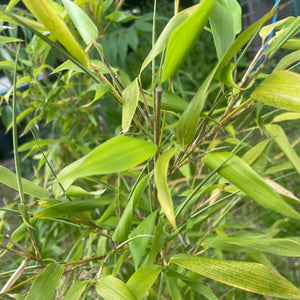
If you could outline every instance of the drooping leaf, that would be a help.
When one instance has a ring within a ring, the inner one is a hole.
[[[106,300],[136,300],[135,296],[134,295],[128,287],[119,279],[111,275],[107,276],[99,279],[97,283],[96,284],[96,290],[100,296],[104,298]]]
[[[153,284],[162,270],[162,267],[158,265],[150,265],[138,269],[129,279],[126,284],[127,286],[132,292],[137,300],[141,299],[143,297]]]
[[[187,56],[192,49],[195,43],[199,36],[202,32],[207,22],[210,13],[213,7],[215,0],[203,0],[193,14],[174,30],[170,36],[167,47],[163,70],[161,81],[162,82],[169,78],[173,76],[182,65],[185,61]]]
[[[30,290],[28,295],[26,296],[25,300],[34,300],[39,299],[48,300],[52,300],[56,289],[59,283],[64,272],[65,267],[62,265],[52,263],[47,265],[40,275],[36,278]]]
[[[38,21],[44,25],[46,29],[50,31],[53,36],[69,51],[73,57],[74,57],[81,63],[86,66],[89,64],[89,59],[87,55],[73,36],[69,30],[66,25],[53,9],[47,2],[46,0],[23,0],[23,2],[32,14],[36,17]]]
[[[296,73],[289,71],[276,71],[269,75],[254,91],[251,95],[252,98],[264,104],[283,109],[291,111],[300,112],[300,75]]]
[[[48,192],[41,187],[26,179],[22,178],[22,182],[23,190],[24,193],[32,196],[38,198],[47,198],[48,196]],[[2,166],[0,166],[0,182],[16,190],[18,190],[18,186],[16,176],[17,175],[8,169]]]
[[[299,175],[300,173],[300,160],[296,152],[289,142],[289,141],[283,130],[279,125],[275,124],[265,125],[268,135],[274,140],[277,145],[285,155],[290,162],[294,167],[297,171]]]
[[[220,152],[216,153],[209,153],[204,158],[204,163],[212,169],[218,169],[218,173],[243,191],[247,196],[255,201],[262,206],[273,210],[282,214],[296,219],[300,219],[300,214],[296,211],[283,200],[278,193],[277,193],[248,165],[243,160],[238,157],[226,152]]]
[[[66,9],[68,13],[68,14],[76,27],[81,36],[87,45],[90,43],[95,43],[98,37],[98,30],[96,26],[93,22],[83,10],[77,5],[73,2],[69,0],[62,0],[63,4]]]
[[[63,299],[66,300],[77,300],[81,299],[81,296],[89,282],[89,280],[85,280],[81,281],[80,280],[76,280],[72,285],[65,295],[64,295]]]
[[[129,238],[133,240],[129,240],[129,248],[132,255],[135,270],[137,270],[139,264],[145,252],[153,231],[155,223],[156,216],[156,211],[151,214],[145,219],[130,233]]]
[[[205,240],[205,244],[210,247],[217,248],[221,248],[226,245],[235,246],[236,251],[245,251],[249,252],[254,251],[269,253],[283,256],[292,257],[300,257],[300,243],[289,239],[279,238],[253,238],[231,237],[223,237],[219,236],[219,237],[208,238]]]
[[[220,260],[194,256],[185,254],[181,254],[174,256],[169,263],[175,264],[208,278],[251,292],[268,296],[289,299],[300,299],[300,290],[287,280],[277,273],[265,266],[257,263]]]
[[[57,179],[63,186],[66,190],[76,179],[94,175],[107,174],[124,171],[133,167],[152,157],[156,153],[157,149],[156,145],[150,142],[149,142],[134,138],[125,136],[119,136],[107,141],[93,150],[88,154],[67,166],[57,175]],[[56,196],[62,193],[58,184],[54,183],[54,193]]]
[[[177,231],[177,229],[174,212],[173,203],[170,191],[167,182],[167,174],[169,162],[172,157],[176,152],[176,147],[167,151],[160,155],[156,163],[154,173],[154,178],[157,190],[158,199],[162,209],[173,228]]]
[[[54,205],[34,214],[33,217],[41,219],[48,218],[55,218],[80,212],[92,210],[99,207],[103,205],[103,204],[100,197],[99,199],[85,200],[77,200],[68,202],[64,202],[57,204]]]
[[[139,96],[139,89],[137,77],[130,85],[126,87],[122,93],[123,102],[122,111],[122,128],[123,132],[127,132],[129,129],[131,122],[136,110],[138,104]]]

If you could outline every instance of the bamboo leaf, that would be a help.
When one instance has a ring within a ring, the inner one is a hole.
[[[300,50],[296,51],[293,51],[293,52],[286,55],[279,61],[274,69],[274,71],[284,70],[285,69],[291,65],[298,62],[300,59]]]
[[[52,263],[47,265],[40,275],[36,278],[30,290],[28,295],[26,296],[25,300],[34,300],[39,299],[48,300],[52,300],[55,292],[56,288],[60,282],[62,276],[64,272],[65,267],[62,265]]]
[[[287,280],[277,273],[265,266],[257,263],[230,261],[206,258],[183,254],[175,255],[171,260],[170,263],[175,264],[206,277],[246,291],[273,297],[278,297],[288,299],[300,299],[300,290]]]
[[[296,120],[300,119],[300,113],[296,113],[288,112],[287,113],[283,113],[273,118],[272,123],[276,123],[284,121],[292,120]]]
[[[104,298],[106,300],[136,300],[136,299],[134,295],[128,287],[119,279],[111,275],[110,275],[103,278],[100,278],[96,284],[96,290],[100,296]]]
[[[92,210],[99,207],[103,205],[102,198],[98,198],[100,199],[84,200],[79,200],[59,203],[45,209],[33,215],[34,218],[44,219],[47,218],[55,218],[80,212]]]
[[[262,154],[264,150],[269,143],[269,140],[265,140],[263,141],[262,141],[253,147],[243,155],[242,159],[249,165],[250,165],[254,162],[255,162],[257,158],[259,158]]]
[[[22,39],[11,37],[4,36],[0,36],[0,43],[6,43],[15,42],[19,42],[23,41]]]
[[[127,286],[132,292],[137,300],[141,299],[143,297],[153,284],[162,270],[162,267],[158,265],[150,265],[141,268],[136,271],[129,279],[126,284]]]
[[[88,154],[67,166],[57,175],[57,178],[66,190],[76,179],[94,175],[109,174],[124,171],[138,165],[144,161],[152,157],[156,153],[157,149],[156,145],[152,143],[134,138],[125,136],[119,136],[107,141],[93,150]],[[53,189],[56,196],[60,195],[62,193],[59,185],[55,182]]]
[[[170,36],[174,30],[190,16],[196,11],[199,6],[199,4],[188,8],[180,12],[173,17],[167,24],[157,40],[155,44],[152,48],[150,52],[145,59],[141,67],[140,74],[144,70],[151,61],[164,50],[166,46]]]
[[[193,14],[174,30],[170,36],[167,47],[163,71],[162,75],[161,82],[165,81],[168,78],[172,77],[182,65],[186,59],[189,53],[192,49],[195,43],[199,36],[202,32],[207,22],[210,13],[213,7],[215,0],[203,0]]]
[[[297,154],[289,142],[289,141],[283,130],[279,125],[275,124],[270,124],[272,125],[266,125],[265,127],[269,135],[274,141],[297,171],[299,175],[300,173],[300,160]]]
[[[238,157],[226,152],[219,152],[217,153],[213,153],[207,154],[204,158],[204,163],[212,169],[218,169],[218,173],[243,191],[247,196],[255,201],[262,206],[273,210],[282,214],[296,219],[300,219],[300,214],[297,212],[282,199],[279,194],[274,191],[254,170],[241,159]]]
[[[296,73],[289,71],[276,71],[269,75],[255,90],[251,95],[252,98],[264,104],[283,109],[291,111],[300,112],[300,75]]]
[[[173,203],[170,191],[168,187],[167,180],[167,174],[169,162],[172,157],[176,152],[176,147],[167,151],[160,155],[156,163],[154,173],[154,178],[157,190],[158,198],[162,209],[173,228],[177,231],[177,229],[174,212]]]
[[[138,104],[139,98],[139,88],[137,78],[131,83],[131,84],[126,87],[122,93],[123,100],[122,113],[122,128],[123,132],[127,132],[129,129],[131,122],[136,110]]]
[[[244,251],[248,252],[255,251],[290,257],[300,257],[300,243],[289,239],[279,238],[250,238],[228,237],[215,237],[211,238],[208,238],[205,240],[205,244],[210,247],[215,248],[219,248],[223,249],[222,247],[227,245],[236,246],[236,251]]]
[[[93,22],[83,10],[77,5],[73,2],[69,0],[62,0],[63,4],[67,11],[72,21],[73,22],[84,41],[87,45],[90,43],[95,43],[98,37],[98,30],[96,26]]]
[[[22,182],[23,190],[24,193],[32,196],[38,198],[47,198],[48,194],[46,190],[45,190],[41,187],[26,179],[22,178]],[[0,182],[16,190],[18,190],[17,180],[16,178],[16,174],[11,171],[8,169],[2,166],[0,166]]]
[[[66,300],[78,300],[82,297],[81,296],[89,282],[89,280],[85,280],[81,281],[80,280],[76,280],[72,285],[65,295],[64,295],[63,299]]]
[[[23,0],[23,2],[31,13],[36,17],[38,21],[44,25],[46,29],[50,31],[53,36],[69,51],[73,57],[74,57],[81,63],[86,66],[89,64],[89,59],[87,55],[83,50],[79,44],[75,39],[69,30],[66,25],[62,20],[51,7],[46,0]]]

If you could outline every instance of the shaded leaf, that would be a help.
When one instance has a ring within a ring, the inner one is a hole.
[[[162,270],[162,267],[158,265],[151,265],[140,268],[136,271],[129,279],[126,284],[127,286],[132,292],[135,296],[137,300],[141,299],[143,297],[153,284]]]
[[[62,276],[64,272],[65,267],[62,265],[52,263],[47,265],[40,275],[36,278],[30,290],[28,295],[26,296],[25,300],[35,300],[39,299],[48,300],[52,300],[55,292],[56,288],[60,282]]]
[[[105,17],[113,22],[120,23],[125,23],[137,18],[137,17],[127,12],[123,11],[114,11],[114,12]]]
[[[72,285],[65,295],[64,295],[63,299],[66,300],[76,300],[80,299],[81,296],[85,289],[87,285],[90,281],[89,280],[85,280],[81,281],[80,280],[76,280]]]
[[[300,214],[296,211],[283,200],[278,193],[277,193],[248,165],[243,160],[238,157],[226,152],[220,152],[214,153],[207,154],[204,158],[204,163],[212,169],[217,169],[218,173],[239,188],[249,197],[262,206],[273,210],[282,214],[296,219],[300,219]]]
[[[83,157],[67,166],[57,175],[57,178],[66,190],[76,179],[94,175],[109,174],[124,171],[133,167],[152,157],[156,153],[157,149],[156,145],[152,143],[134,138],[125,136],[118,136],[107,141],[99,146]],[[56,196],[62,193],[58,184],[54,183],[54,193]]]
[[[289,299],[300,299],[300,290],[287,280],[277,273],[267,267],[257,263],[230,261],[206,258],[183,254],[175,255],[171,260],[170,263],[176,264],[191,271],[206,277],[247,291],[273,297],[277,297]]]
[[[177,229],[174,212],[173,203],[170,191],[167,182],[167,174],[168,170],[169,162],[172,157],[176,152],[176,147],[167,151],[160,155],[156,163],[154,173],[154,178],[157,190],[158,199],[160,203],[162,209],[173,228],[177,231]]]
[[[136,299],[134,295],[128,287],[119,279],[111,275],[110,275],[103,278],[100,278],[96,284],[96,290],[100,296],[104,298],[106,300],[136,300]]]
[[[266,140],[262,141],[253,147],[244,154],[242,158],[248,165],[251,165],[263,152],[266,146],[268,145],[269,141],[270,140]]]

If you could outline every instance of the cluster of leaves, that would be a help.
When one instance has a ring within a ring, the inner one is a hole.
[[[300,299],[300,290],[278,273],[277,257],[300,257],[300,241],[298,236],[279,236],[282,224],[300,219],[296,206],[300,201],[292,192],[278,183],[278,176],[300,176],[300,160],[295,149],[298,139],[291,143],[280,123],[300,119],[300,75],[293,71],[299,60],[300,42],[295,36],[300,32],[300,19],[290,17],[270,25],[263,26],[277,11],[272,11],[241,33],[241,8],[236,0],[206,0],[179,12],[179,1],[175,1],[175,14],[165,26],[159,37],[155,38],[156,0],[153,16],[137,16],[121,8],[124,1],[103,0],[22,0],[30,13],[14,8],[18,1],[12,0],[0,13],[0,19],[9,24],[0,39],[9,58],[0,62],[12,74],[13,86],[1,99],[1,104],[11,105],[11,110],[3,110],[2,117],[7,119],[7,129],[13,131],[16,173],[0,165],[0,182],[19,192],[16,199],[8,198],[0,209],[1,223],[1,257],[12,262],[0,276],[5,283],[0,292],[0,298],[29,299],[84,299],[101,297],[105,299],[218,299],[231,293],[232,297],[246,297],[248,292],[279,298]],[[203,31],[214,43],[216,59],[208,74],[190,79],[185,62]],[[259,32],[263,46],[245,69],[240,64],[253,38]],[[17,156],[19,152],[35,161],[32,180],[21,178],[22,163]],[[17,147],[18,124],[22,122],[26,123],[23,133],[31,133],[34,140]],[[270,60],[282,49],[291,50],[275,66],[270,74],[264,73]],[[258,219],[266,214],[274,214],[277,220],[268,228],[260,228]],[[138,60],[144,53],[141,34],[151,36],[152,42],[146,58]],[[16,36],[10,35],[13,26],[23,28],[25,47]],[[12,216],[21,216],[21,224],[6,235]],[[245,221],[238,215],[254,204],[260,211],[257,217],[244,212]],[[219,282],[234,287],[223,291],[213,282]],[[25,83],[30,87],[22,93],[18,88]],[[139,68],[128,66],[133,57]]]

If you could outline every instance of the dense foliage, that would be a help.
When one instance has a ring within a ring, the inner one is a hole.
[[[153,13],[143,13],[137,9],[131,9],[123,0],[23,0],[24,9],[17,8],[18,1],[12,0],[0,10],[1,30],[1,66],[14,84],[1,98],[1,118],[7,129],[13,132],[15,171],[0,165],[0,179],[5,195],[0,208],[1,289],[0,298],[29,299],[189,299],[262,299],[266,296],[300,300],[298,261],[300,255],[299,194],[300,157],[296,154],[299,137],[296,124],[300,117],[300,76],[298,72],[300,19],[291,17],[265,25],[278,11],[273,10],[245,30],[241,30],[241,10],[237,0],[203,0],[193,6],[179,10],[180,1],[174,1],[171,18],[163,14],[159,2],[154,0]],[[263,44],[252,60],[246,54],[254,38],[259,35]],[[18,146],[19,135],[27,135],[27,143]],[[12,195],[8,187],[18,192]]]

